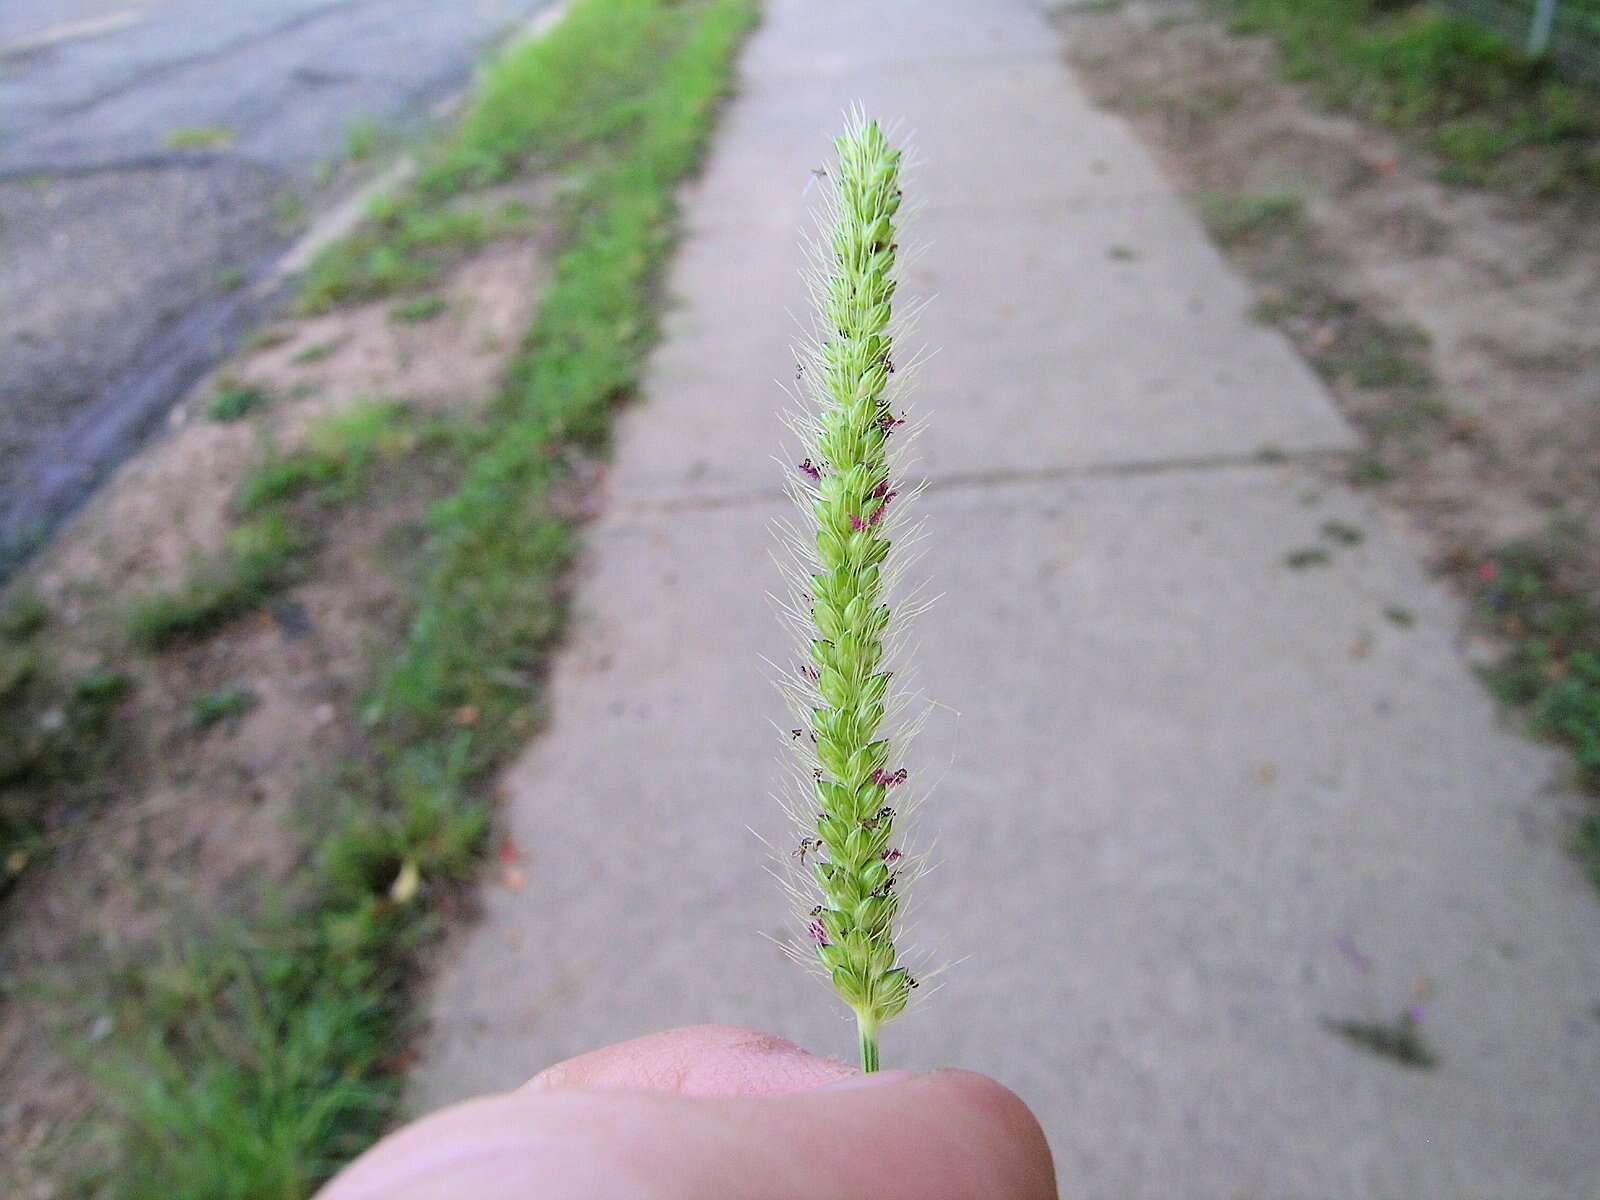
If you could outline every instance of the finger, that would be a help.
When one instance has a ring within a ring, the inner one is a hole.
[[[854,1086],[765,1098],[721,1097],[687,1098],[642,1092],[528,1090],[447,1110],[384,1141],[329,1187],[321,1200],[694,1200],[859,1200],[1052,1200],[1056,1195],[1050,1152],[1037,1122],[1018,1098],[990,1079],[964,1072],[944,1071],[905,1078],[871,1077]]]
[[[526,1086],[534,1090],[640,1090],[692,1096],[769,1096],[801,1091],[861,1074],[854,1067],[809,1053],[788,1040],[761,1031],[733,1026],[703,1025],[666,1031],[600,1049],[552,1066],[533,1078]]]

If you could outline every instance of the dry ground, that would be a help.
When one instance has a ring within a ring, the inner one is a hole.
[[[1230,34],[1212,8],[1179,0],[1134,0],[1112,8],[1065,13],[1071,62],[1098,101],[1124,115],[1158,155],[1169,174],[1207,210],[1220,242],[1258,287],[1260,318],[1278,324],[1327,381],[1372,448],[1357,477],[1410,516],[1427,559],[1445,569],[1476,563],[1493,547],[1563,529],[1569,568],[1591,593],[1600,585],[1600,326],[1592,317],[1600,300],[1600,230],[1592,194],[1531,201],[1439,183],[1436,163],[1402,139],[1358,119],[1329,114],[1302,88],[1282,80],[1270,42]],[[1253,223],[1242,208],[1260,196],[1269,200],[1266,218]],[[1270,202],[1288,198],[1274,218]]]
[[[81,1120],[91,1103],[92,1089],[62,1046],[103,1036],[106,1022],[84,1006],[95,967],[158,950],[197,916],[224,913],[260,894],[262,878],[283,877],[303,849],[291,831],[296,804],[360,743],[353,703],[367,681],[372,651],[401,633],[407,618],[408,574],[427,504],[448,485],[395,446],[404,463],[380,464],[366,494],[328,514],[306,576],[266,607],[212,636],[151,655],[130,648],[122,621],[133,596],[179,583],[195,561],[220,551],[233,524],[239,482],[272,451],[294,451],[321,421],[375,400],[404,402],[417,412],[467,419],[493,396],[539,299],[549,253],[536,239],[497,244],[460,265],[439,292],[448,305],[435,319],[410,324],[392,319],[393,300],[272,324],[250,350],[203,383],[174,411],[169,435],[129,464],[35,566],[30,578],[52,614],[43,653],[68,678],[115,670],[133,683],[110,723],[117,750],[114,793],[83,797],[50,813],[50,857],[15,881],[0,934],[0,973],[16,991],[0,1012],[0,1193],[20,1196],[54,1196],[50,1166],[32,1154]],[[253,418],[221,424],[206,415],[219,388],[258,387],[269,403]],[[237,687],[255,699],[247,712],[202,729],[193,710],[198,697]]]

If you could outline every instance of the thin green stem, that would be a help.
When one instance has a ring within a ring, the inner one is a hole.
[[[879,1051],[876,1025],[869,1023],[858,1014],[858,1029],[862,1072],[871,1073],[880,1070]]]

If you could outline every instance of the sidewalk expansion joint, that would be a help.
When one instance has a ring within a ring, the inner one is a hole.
[[[761,86],[809,81],[833,80],[856,75],[869,75],[875,79],[904,74],[923,75],[931,68],[968,68],[1028,66],[1045,63],[1060,64],[1060,52],[1056,48],[1038,51],[1003,50],[989,54],[956,52],[911,60],[874,62],[863,60],[824,65],[760,70],[759,81],[753,76],[741,76],[741,94],[750,94]]]
[[[1317,466],[1336,464],[1350,455],[1350,449],[1327,448],[1294,451],[1207,455],[1045,468],[1002,468],[988,471],[958,472],[925,476],[924,496],[996,490],[1039,483],[1126,478],[1171,474],[1259,470],[1290,465]],[[772,487],[619,502],[607,508],[604,516],[626,518],[664,516],[679,513],[743,508],[766,504],[790,504],[787,494],[780,488]],[[910,482],[923,482],[913,476]]]

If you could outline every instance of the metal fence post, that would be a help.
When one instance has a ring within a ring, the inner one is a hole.
[[[1549,47],[1554,21],[1559,0],[1537,0],[1528,36],[1527,51],[1530,57],[1542,57]]]

